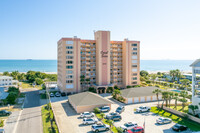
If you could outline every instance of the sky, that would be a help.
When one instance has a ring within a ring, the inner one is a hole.
[[[137,40],[141,42],[141,59],[146,60],[194,60],[200,57],[200,0],[0,0],[0,59],[57,59],[57,41],[63,37],[71,37],[76,36],[83,39],[94,39],[94,35],[93,31],[102,30],[107,30],[111,31],[111,40],[124,40],[124,38],[128,38],[130,40]]]

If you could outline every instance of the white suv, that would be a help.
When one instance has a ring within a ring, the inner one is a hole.
[[[136,112],[140,112],[138,113],[150,111],[151,108],[149,107],[144,106],[140,106],[140,107],[136,109]]]
[[[129,122],[127,123],[123,124],[125,125],[120,126],[123,130],[124,132],[131,129],[135,127],[138,127],[138,124],[135,122]]]
[[[94,124],[98,122],[98,119],[94,118],[84,118],[83,120],[83,124],[86,125],[90,124]]]
[[[83,118],[89,118],[94,117],[94,113],[86,112],[82,113],[81,113],[80,117]]]

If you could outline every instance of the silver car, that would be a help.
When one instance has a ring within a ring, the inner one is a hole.
[[[94,113],[86,112],[82,113],[81,113],[80,117],[83,118],[89,118],[94,117]]]
[[[159,124],[164,124],[171,123],[173,121],[171,119],[162,117],[160,117],[155,121]]]
[[[109,125],[98,123],[100,124],[96,124],[92,125],[91,130],[95,132],[106,131],[110,130],[110,129]]]
[[[84,118],[83,120],[83,124],[86,125],[90,124],[94,124],[98,122],[98,119],[96,118]]]

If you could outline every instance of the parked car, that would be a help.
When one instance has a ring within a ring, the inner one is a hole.
[[[63,92],[62,91],[61,96],[66,96],[66,94],[67,93]]]
[[[123,106],[119,106],[116,110],[116,112],[121,114],[125,109],[125,107]]]
[[[5,130],[4,129],[0,129],[0,133],[5,133]]]
[[[171,119],[162,117],[160,117],[155,121],[159,124],[163,124],[170,123],[173,121]]]
[[[117,114],[118,115],[113,115],[107,118],[108,119],[115,121],[120,121],[122,119],[121,115]]]
[[[62,95],[58,92],[56,92],[55,95],[56,97],[60,97]]]
[[[12,112],[5,110],[1,110],[0,112],[0,116],[8,116],[12,114]]]
[[[106,119],[108,119],[113,116],[118,115],[119,115],[119,113],[113,112],[109,113],[107,116],[106,114]]]
[[[83,124],[86,125],[90,124],[94,124],[98,122],[98,119],[94,118],[84,118],[83,120]]]
[[[55,96],[54,93],[50,93],[50,97],[54,97]]]
[[[104,107],[99,107],[100,111],[103,112],[109,112],[110,111],[110,107],[108,106],[102,106]]]
[[[137,111],[135,112],[140,112],[138,113],[150,111],[151,108],[146,106],[141,106],[135,110]]]
[[[183,125],[177,124],[172,127],[173,130],[178,132],[187,130],[189,128]]]
[[[135,127],[138,127],[138,124],[135,122],[130,122],[126,123],[124,125],[120,126],[123,130],[124,132],[128,130],[130,130]]]
[[[91,130],[95,132],[104,131],[108,131],[110,129],[109,125],[98,123],[100,124],[96,124],[92,125]]]
[[[94,113],[86,112],[82,113],[81,113],[80,117],[83,118],[89,118],[94,117]]]
[[[144,133],[144,131],[143,127],[139,126],[137,127],[135,127],[127,131],[127,133]]]

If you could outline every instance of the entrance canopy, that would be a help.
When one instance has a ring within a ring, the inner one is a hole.
[[[113,84],[103,85],[99,85],[93,84],[93,85],[96,90],[97,94],[100,93],[106,93],[108,87],[114,87],[114,85]]]

